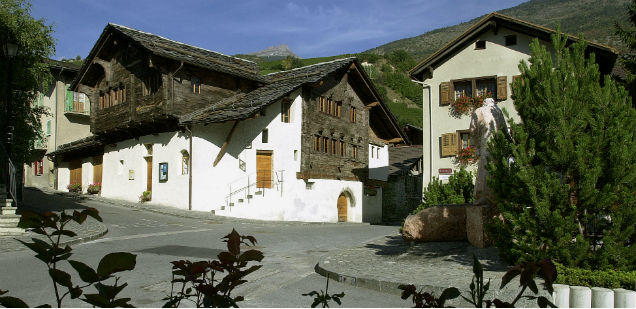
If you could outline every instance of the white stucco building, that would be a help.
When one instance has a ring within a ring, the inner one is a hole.
[[[205,50],[125,27],[111,24],[106,27],[88,58],[72,88],[91,97],[91,130],[95,136],[65,145],[54,154],[59,166],[59,189],[77,181],[84,189],[91,183],[101,180],[101,196],[137,202],[144,191],[152,191],[152,203],[185,209],[213,212],[218,215],[265,220],[379,222],[382,218],[382,187],[388,179],[388,146],[406,142],[406,138],[355,58],[340,59],[288,71],[259,76],[255,63]],[[123,51],[118,48],[123,42],[137,48]],[[156,82],[143,78],[156,73]]]
[[[551,36],[556,31],[497,13],[491,13],[415,67],[410,72],[411,78],[423,86],[423,189],[434,178],[447,179],[454,171],[460,169],[455,157],[461,149],[470,146],[469,128],[471,115],[454,115],[451,111],[452,104],[463,96],[470,97],[482,97],[489,92],[496,101],[499,107],[506,110],[515,121],[520,121],[514,107],[510,85],[514,79],[520,77],[519,65],[522,60],[527,61],[530,57],[529,43],[536,38],[551,51]],[[618,52],[609,46],[588,42],[588,52],[594,52],[602,74],[608,74],[612,71]],[[569,36],[568,43],[576,41],[577,37]]]

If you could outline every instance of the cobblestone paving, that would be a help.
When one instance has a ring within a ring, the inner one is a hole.
[[[107,233],[107,229],[106,226],[90,217],[81,225],[71,221],[65,228],[76,233],[76,237],[61,236],[61,246],[70,245],[95,239],[100,237]],[[0,252],[6,252],[24,250],[29,250],[27,247],[18,241],[19,240],[27,242],[31,242],[31,238],[36,238],[44,240],[47,240],[44,235],[29,232],[19,236],[4,236],[0,237]]]
[[[491,287],[488,295],[490,299],[497,297],[503,300],[512,300],[518,292],[518,278],[499,292],[502,277],[509,266],[498,257],[497,248],[476,248],[465,242],[408,243],[402,240],[401,236],[397,233],[372,241],[357,247],[335,252],[322,258],[316,268],[318,272],[324,275],[329,274],[331,278],[354,285],[379,290],[384,292],[397,294],[401,292],[397,287],[401,284],[413,284],[425,290],[434,292],[438,296],[444,288],[452,286],[459,288],[466,297],[473,276],[472,267],[474,253],[484,267],[484,276],[485,280],[491,279]],[[536,307],[536,302],[529,301],[518,304]],[[465,306],[469,304],[460,302],[453,305]]]

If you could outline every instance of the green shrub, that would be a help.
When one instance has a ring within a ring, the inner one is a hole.
[[[140,202],[146,202],[151,200],[152,196],[152,195],[151,191],[144,191],[140,197]]]
[[[577,268],[571,268],[555,262],[557,269],[558,275],[556,279],[556,283],[570,285],[593,287],[616,288],[622,288],[634,290],[636,283],[636,271],[597,270],[589,270]]]
[[[67,186],[68,191],[71,192],[76,192],[81,193],[82,191],[82,185],[79,183],[72,183]]]
[[[448,204],[464,204],[473,202],[473,192],[474,188],[472,172],[467,172],[463,166],[460,170],[451,175],[448,183],[442,183],[442,181],[437,178],[433,178],[433,180],[427,187],[423,195],[424,202],[417,207],[413,212],[413,215],[424,209],[435,205]]]

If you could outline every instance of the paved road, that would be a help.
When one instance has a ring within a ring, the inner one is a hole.
[[[74,258],[95,267],[100,258],[109,252],[126,251],[137,254],[137,266],[134,271],[123,273],[122,280],[130,284],[121,294],[131,298],[134,305],[141,307],[161,307],[163,298],[170,290],[170,261],[181,259],[197,260],[215,256],[225,247],[220,238],[235,228],[240,234],[256,236],[258,242],[257,249],[264,251],[263,267],[248,278],[249,282],[236,291],[236,295],[244,295],[246,300],[240,305],[246,307],[308,307],[313,299],[300,295],[313,290],[324,290],[326,279],[314,273],[314,267],[320,258],[336,250],[353,247],[370,240],[396,233],[396,227],[359,224],[305,224],[301,223],[229,221],[220,219],[200,219],[182,218],[115,206],[92,200],[74,201],[32,190],[25,198],[27,203],[36,206],[54,206],[56,210],[86,207],[95,207],[100,211],[109,232],[100,239],[74,245]],[[0,289],[10,290],[10,295],[22,297],[31,307],[54,301],[50,280],[46,272],[46,266],[33,257],[31,251],[0,252]],[[344,291],[343,307],[408,307],[411,303],[401,300],[398,296],[338,283],[331,280],[328,288],[331,293]],[[89,307],[81,301],[67,300],[65,306]]]

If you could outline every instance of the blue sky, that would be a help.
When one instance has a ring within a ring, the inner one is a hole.
[[[301,58],[308,58],[361,52],[395,40],[416,36],[435,29],[460,23],[493,11],[515,6],[525,0],[379,0],[375,1],[319,0],[308,1],[242,0],[225,1],[215,0],[104,0],[32,0],[32,16],[45,19],[47,23],[54,25],[56,44],[55,59],[70,58],[78,56],[86,57],[107,23],[111,22],[163,36],[167,38],[230,55],[257,51],[284,43]]]

